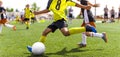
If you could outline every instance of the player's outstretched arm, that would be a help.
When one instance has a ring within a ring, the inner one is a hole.
[[[88,1],[88,5],[89,5],[93,7],[99,7],[101,5],[99,4],[93,4],[89,2]]]
[[[51,12],[47,9],[44,10],[36,12],[33,13],[36,15],[46,13]]]
[[[83,8],[88,10],[91,9],[91,6],[85,6],[81,4],[76,3],[76,7]]]

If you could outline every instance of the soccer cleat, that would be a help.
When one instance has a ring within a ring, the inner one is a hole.
[[[26,29],[29,29],[29,27],[26,27]]]
[[[102,33],[103,35],[102,39],[107,43],[107,37],[105,32]]]
[[[13,30],[16,31],[16,26],[13,26]]]
[[[79,48],[87,47],[86,46],[86,44],[80,43],[77,44]]]
[[[90,25],[86,25],[85,28],[86,28],[86,32],[92,32],[97,33],[97,31],[94,27]]]
[[[102,23],[105,23],[107,21],[102,21]]]
[[[32,52],[32,47],[31,46],[27,46],[28,51],[31,52]]]

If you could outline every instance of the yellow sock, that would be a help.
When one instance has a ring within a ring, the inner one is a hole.
[[[27,22],[24,23],[27,24]]]
[[[30,23],[29,24],[28,22],[27,27],[30,27]]]
[[[85,27],[74,27],[76,28],[71,28],[69,29],[70,35],[72,34],[76,34],[81,33],[86,31]]]
[[[40,42],[44,43],[46,39],[46,36],[41,36],[40,38]]]
[[[29,22],[25,22],[26,26],[29,27],[30,27],[30,26]]]

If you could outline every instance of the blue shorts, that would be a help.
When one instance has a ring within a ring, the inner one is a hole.
[[[63,27],[68,27],[68,26],[67,22],[63,19],[59,20],[55,22],[54,22],[47,27],[53,30],[51,31],[54,32],[58,29],[65,28]]]

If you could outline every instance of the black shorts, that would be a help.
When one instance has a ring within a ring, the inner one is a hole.
[[[69,18],[73,18],[73,15],[71,14],[69,14]]]
[[[120,18],[120,12],[118,15],[118,18]]]
[[[111,18],[114,18],[115,16],[116,15],[111,15]]]
[[[35,20],[35,17],[31,17],[31,20]]]
[[[25,18],[24,21],[29,21],[30,19],[29,18]]]
[[[108,14],[106,13],[104,13],[104,16],[108,16]]]
[[[105,20],[106,19],[108,19],[108,14],[106,12],[104,15]]]
[[[67,22],[63,19],[59,20],[55,22],[54,22],[47,27],[53,30],[51,31],[54,32],[59,28],[60,29],[65,27],[69,27],[68,26]]]

